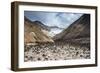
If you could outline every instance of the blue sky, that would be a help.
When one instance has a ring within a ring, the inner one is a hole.
[[[24,15],[32,21],[40,21],[44,24],[48,26],[57,26],[62,28],[66,28],[72,23],[78,19],[79,17],[83,15],[83,14],[78,13],[74,13],[62,12],[50,12],[36,11],[24,11]]]

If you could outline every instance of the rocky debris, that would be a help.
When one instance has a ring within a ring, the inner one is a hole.
[[[32,61],[42,61],[57,60],[64,60],[79,59],[89,59],[90,57],[90,52],[89,48],[85,47],[76,46],[76,47],[71,45],[65,44],[67,45],[63,44],[65,45],[54,44],[46,43],[48,44],[44,43],[46,44],[40,43],[42,44],[34,45],[25,45],[24,60],[25,62]]]

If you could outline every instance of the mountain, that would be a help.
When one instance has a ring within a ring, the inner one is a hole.
[[[47,32],[48,29],[46,27],[48,26],[46,26],[39,21],[33,21],[35,22],[30,21],[27,17],[24,17],[24,39],[25,43],[29,43],[42,42],[54,42],[48,34],[48,30]]]
[[[63,40],[65,41],[69,41],[68,40],[71,42],[79,42],[79,40],[82,44],[82,42],[89,43],[90,39],[90,15],[89,14],[85,14],[83,15],[77,20],[73,23],[67,28],[59,34],[56,35],[52,38],[56,41]]]
[[[42,23],[43,22],[37,21],[32,22],[37,25],[43,29],[48,30],[46,31],[50,31],[50,28]]]
[[[47,26],[51,29],[65,29],[57,26]]]
[[[42,23],[43,22],[37,21],[32,21],[30,20],[26,17],[24,17],[25,21],[27,21],[32,24],[34,24],[34,25],[39,27],[48,31],[50,31],[50,28]]]
[[[63,32],[61,31],[65,29],[64,28],[60,28],[56,26],[51,26],[49,27],[50,29],[49,33],[51,37],[53,37],[57,34],[61,32]]]
[[[51,37],[55,36],[57,34],[63,30],[65,28],[61,28],[56,26],[49,26],[45,25],[39,21],[34,21],[33,23],[38,25],[40,27],[46,30],[46,31],[43,32],[48,32],[48,35]]]

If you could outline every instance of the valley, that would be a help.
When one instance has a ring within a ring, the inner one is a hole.
[[[56,60],[65,60],[82,59],[89,59],[91,58],[90,53],[91,49],[90,48],[90,40],[91,42],[90,37],[90,16],[89,14],[85,14],[83,15],[82,15],[79,19],[74,22],[68,27],[65,29],[59,27],[53,26],[54,27],[47,26],[42,23],[39,21],[34,21],[34,22],[29,20],[29,19],[25,17],[24,26],[25,27],[24,32],[24,60],[25,62],[32,61],[46,61],[53,60],[51,61]],[[58,32],[59,30],[59,34]]]

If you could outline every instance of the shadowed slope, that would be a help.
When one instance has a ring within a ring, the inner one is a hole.
[[[82,16],[76,21],[69,26],[69,27],[59,34],[56,35],[56,37],[55,35],[53,39],[56,41],[67,41],[72,43],[75,42],[73,43],[84,44],[88,44],[89,47],[90,41],[90,15],[89,14],[85,14]]]

